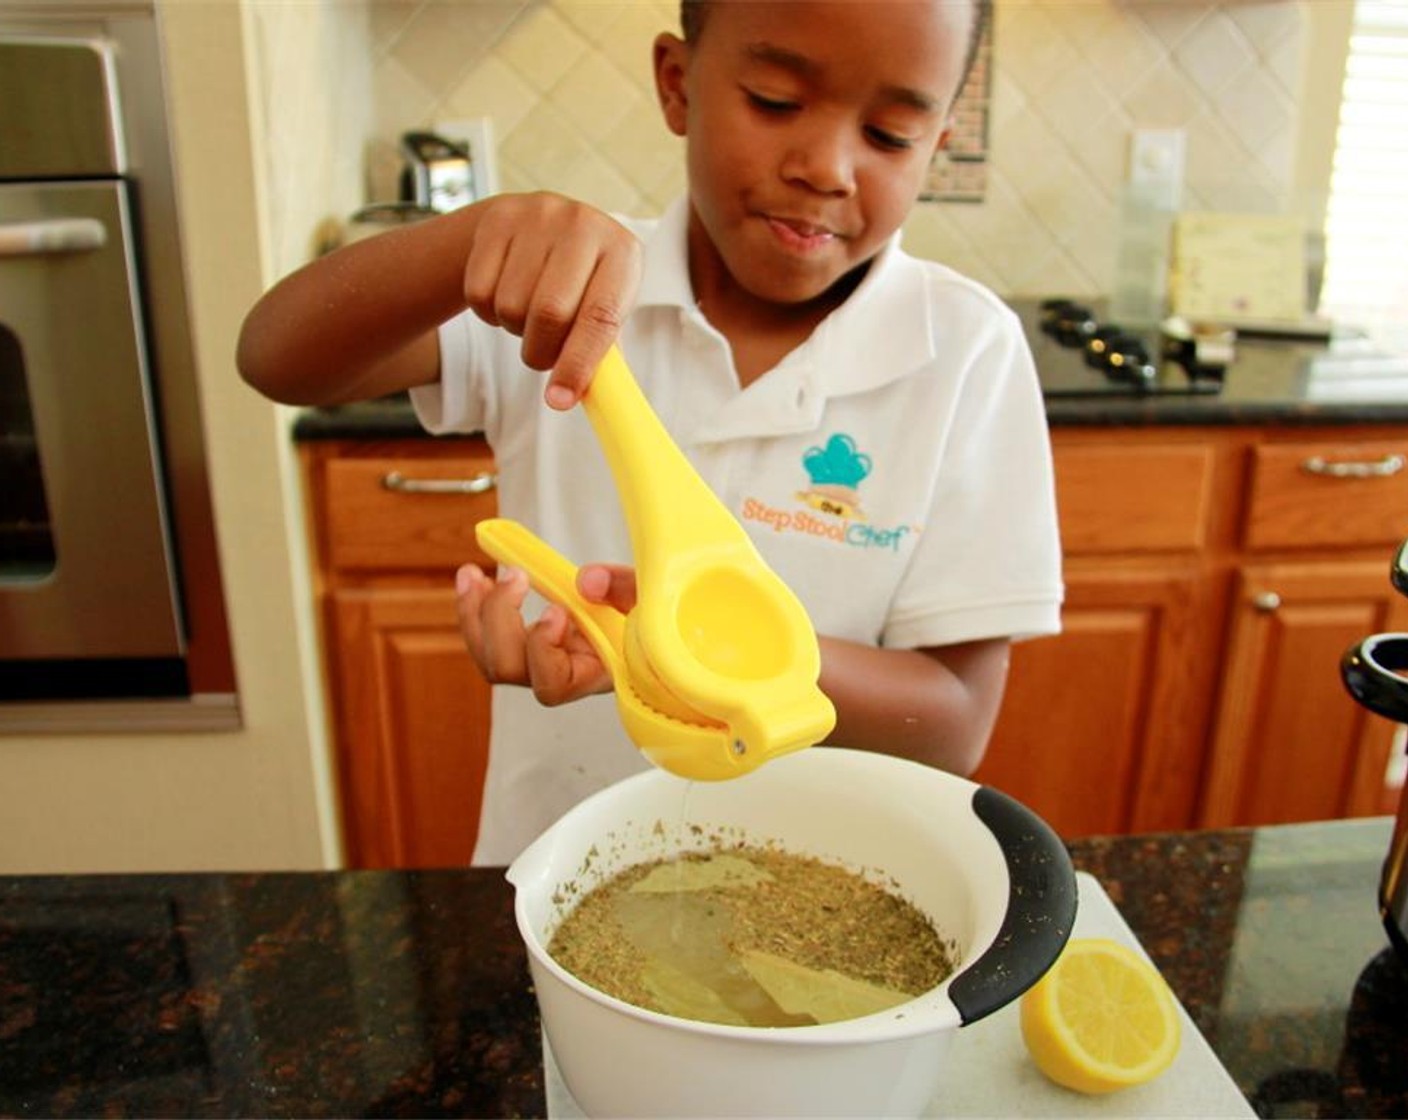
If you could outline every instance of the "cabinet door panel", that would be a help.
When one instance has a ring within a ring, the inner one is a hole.
[[[1199,701],[1200,676],[1187,670],[1189,643],[1197,639],[1187,625],[1201,594],[1197,573],[1082,572],[1068,571],[1062,635],[1015,646],[1006,697],[986,758],[975,777],[1023,801],[1065,837],[1187,825],[1195,797],[1206,704]]]
[[[337,736],[348,865],[354,867],[424,867],[468,865],[477,833],[488,745],[489,689],[466,651],[458,630],[453,592],[440,589],[378,588],[335,592],[331,598],[330,638],[337,667]]]
[[[1350,698],[1340,679],[1339,658],[1348,646],[1371,633],[1404,626],[1408,610],[1388,584],[1386,563],[1322,563],[1248,567],[1239,579],[1206,797],[1199,823],[1211,827],[1304,821],[1383,812],[1384,773],[1394,727],[1363,710]]]

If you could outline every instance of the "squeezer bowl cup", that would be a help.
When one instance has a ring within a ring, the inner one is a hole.
[[[835,709],[817,685],[821,659],[809,617],[793,593],[773,573],[749,564],[732,564],[727,556],[702,558],[669,573],[666,593],[638,605],[628,618],[625,657],[632,680],[649,677],[668,690],[668,696],[706,720],[727,726],[730,758],[707,767],[721,777],[745,773],[769,759],[822,741],[835,725]],[[697,769],[683,759],[661,766],[674,772]]]

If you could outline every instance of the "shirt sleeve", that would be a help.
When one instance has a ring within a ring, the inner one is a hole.
[[[1019,323],[1006,307],[998,307],[981,316],[972,316],[956,349],[967,357],[959,363],[962,382],[950,425],[942,438],[927,526],[895,597],[881,638],[884,646],[913,648],[1002,636],[1018,639],[1059,632],[1062,596],[1061,559],[1049,434],[1034,364]]]
[[[486,369],[484,349],[477,330],[478,322],[471,313],[465,312],[445,322],[438,329],[440,360],[440,377],[435,383],[410,389],[410,399],[421,425],[432,434],[459,432],[488,431],[492,423],[491,395],[485,391],[485,380],[475,372]]]

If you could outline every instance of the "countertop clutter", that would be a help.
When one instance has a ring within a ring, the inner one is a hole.
[[[427,871],[13,877],[0,879],[0,1114],[20,1116],[542,1116],[547,1111],[539,1020],[512,911],[512,891],[498,868]],[[1376,911],[1376,889],[1391,822],[1372,820],[1088,839],[1070,844],[1076,866],[1094,875],[1170,982],[1188,1014],[1261,1116],[1399,1116],[1408,1114],[1408,967],[1392,953]]]

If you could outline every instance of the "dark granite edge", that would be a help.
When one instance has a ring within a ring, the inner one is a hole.
[[[1233,426],[1277,426],[1354,425],[1408,423],[1408,401],[1339,402],[1235,401],[1166,397],[1154,399],[1106,398],[1048,399],[1045,406],[1050,427]],[[298,442],[343,439],[443,439],[424,430],[408,400],[394,398],[327,408],[302,409],[292,426],[293,437]]]

